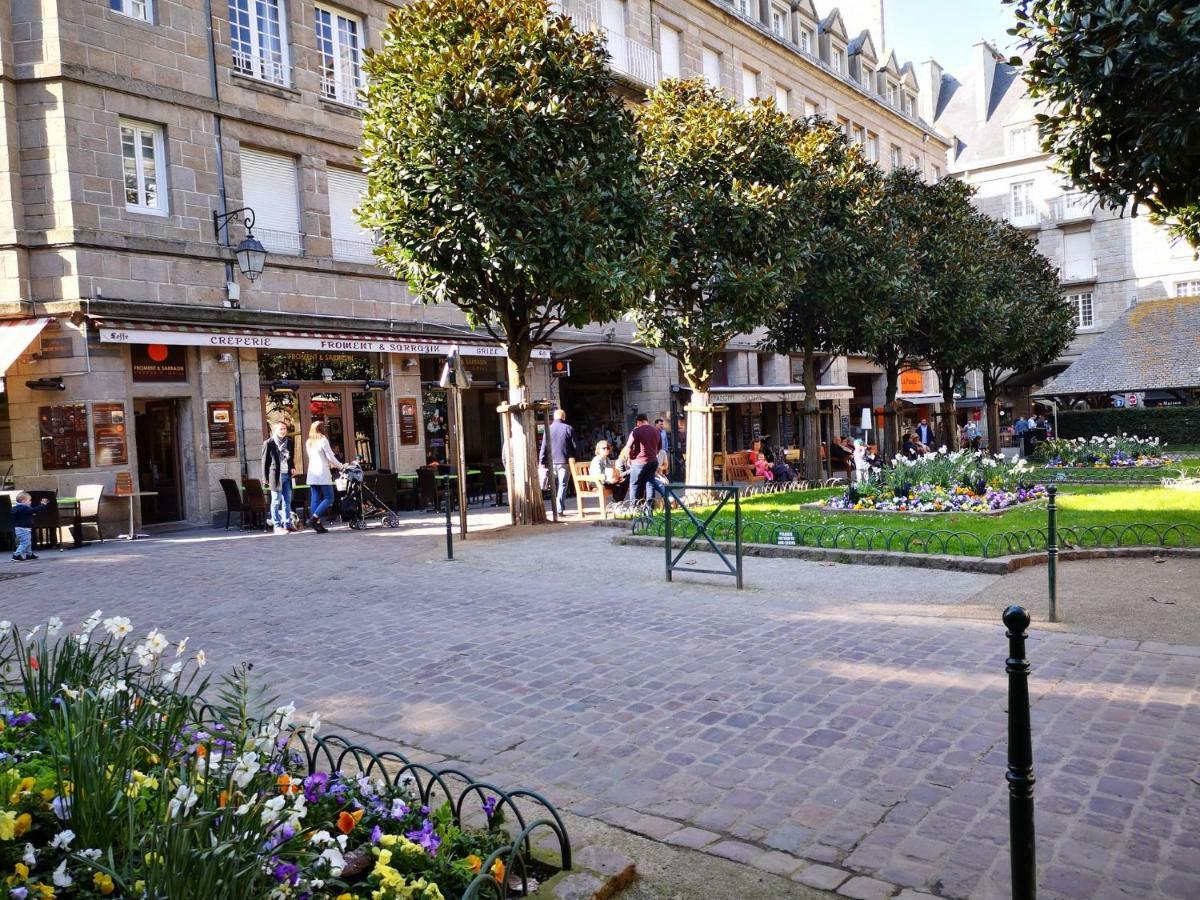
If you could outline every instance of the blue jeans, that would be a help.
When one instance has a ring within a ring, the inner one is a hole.
[[[567,481],[568,477],[568,465],[565,463],[555,463],[553,466],[554,476],[556,483],[555,506],[559,515],[563,515]]]
[[[275,527],[280,528],[287,527],[291,522],[292,482],[290,477],[280,477],[280,491],[271,491],[271,501],[270,512],[271,520]]]
[[[333,485],[315,484],[310,486],[311,499],[313,503],[311,514],[314,517],[321,517],[333,504],[335,497]]]
[[[656,463],[646,462],[633,462],[630,468],[629,481],[630,487],[629,500],[634,501],[641,499],[651,499],[653,495],[653,478],[657,467]]]
[[[17,546],[13,556],[18,557],[25,558],[33,555],[32,546],[32,528],[14,527]]]

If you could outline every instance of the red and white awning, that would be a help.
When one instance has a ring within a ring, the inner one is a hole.
[[[48,316],[34,319],[0,321],[0,377],[20,357],[51,320]]]
[[[499,344],[466,340],[398,335],[392,336],[364,333],[324,332],[276,329],[231,328],[105,320],[98,323],[100,340],[105,343],[201,346],[222,350],[243,348],[259,350],[310,350],[330,353],[363,352],[445,356],[454,348],[463,356],[506,357],[505,348]],[[546,359],[550,358],[550,350],[534,350],[533,358]]]

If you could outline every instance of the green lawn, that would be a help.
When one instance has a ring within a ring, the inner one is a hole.
[[[988,557],[1044,547],[1047,512],[1043,503],[993,516],[965,513],[924,515],[828,512],[801,506],[840,493],[840,488],[753,496],[742,502],[743,540],[754,543],[780,543],[779,534],[804,546],[874,548]],[[1058,495],[1058,525],[1065,544],[1084,546],[1143,545],[1200,546],[1200,491],[1152,487],[1062,485]],[[732,538],[733,511],[729,506],[718,515],[723,538]],[[685,517],[673,515],[673,529],[690,535]],[[649,533],[661,532],[661,514],[650,524]],[[1139,524],[1162,526],[1156,530],[1131,528]]]

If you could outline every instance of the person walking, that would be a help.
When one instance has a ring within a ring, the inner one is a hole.
[[[34,518],[39,510],[31,504],[31,495],[27,492],[21,492],[16,496],[15,501],[11,508],[11,516],[17,545],[12,557],[13,561],[37,560],[38,556],[32,551],[32,535],[34,524]],[[44,497],[40,502],[40,506],[46,506],[50,501]]]
[[[658,456],[660,448],[660,442],[658,430],[650,425],[647,415],[639,413],[635,418],[635,425],[626,443],[630,464],[630,500],[635,502],[641,499],[651,499],[651,485],[658,466]]]
[[[972,450],[980,450],[981,435],[979,427],[976,421],[972,418],[967,421],[963,430],[964,437]]]
[[[567,480],[570,476],[569,465],[575,454],[575,434],[573,429],[566,421],[566,411],[560,408],[555,411],[548,435],[544,435],[539,457],[544,465],[552,472],[554,479],[554,503],[558,516],[565,515],[564,505]]]
[[[306,445],[308,466],[307,471],[307,483],[310,487],[312,508],[308,524],[319,533],[325,533],[327,530],[322,521],[322,515],[332,506],[335,497],[332,470],[342,468],[343,464],[335,456],[328,441],[325,424],[321,421],[313,421],[310,427]]]
[[[271,437],[264,441],[261,449],[262,479],[271,492],[270,516],[275,534],[286,534],[295,531],[291,518],[293,479],[295,473],[294,456],[294,443],[288,434],[288,423],[279,420],[273,427]]]

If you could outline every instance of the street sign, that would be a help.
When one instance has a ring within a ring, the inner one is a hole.
[[[570,366],[570,360],[553,358],[551,362],[551,373],[553,377],[567,377],[571,375]]]

